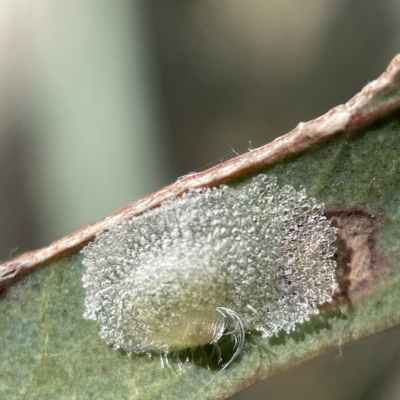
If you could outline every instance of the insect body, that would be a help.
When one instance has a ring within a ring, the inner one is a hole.
[[[82,279],[86,292],[84,317],[99,322],[100,336],[116,349],[121,348],[129,354],[157,352],[163,354],[216,342],[227,332],[235,335],[239,352],[245,329],[259,330],[266,338],[282,330],[289,331],[318,311],[317,305],[330,300],[336,286],[333,242],[337,233],[323,214],[324,206],[312,198],[307,198],[304,190],[298,191],[289,186],[280,187],[274,177],[261,174],[238,187],[225,186],[189,191],[180,197],[166,201],[159,207],[114,227],[100,234],[82,250],[86,271]]]

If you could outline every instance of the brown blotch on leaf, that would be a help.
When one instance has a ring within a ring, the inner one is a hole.
[[[4,299],[6,296],[8,289],[8,285],[4,284],[0,284],[0,300]]]
[[[384,256],[379,250],[377,246],[377,237],[383,223],[376,217],[360,209],[337,210],[332,209],[325,212],[327,218],[332,221],[332,225],[338,228],[338,232],[337,239],[334,245],[337,249],[336,259],[337,263],[337,269],[336,274],[339,287],[333,297],[338,301],[344,301],[351,302],[356,301],[366,296],[377,284],[382,276],[388,273],[387,263]]]

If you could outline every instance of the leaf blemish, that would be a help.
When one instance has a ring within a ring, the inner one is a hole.
[[[5,298],[7,294],[8,290],[8,285],[4,284],[2,285],[0,285],[0,300]]]
[[[332,225],[338,228],[337,240],[334,244],[337,249],[337,279],[339,286],[334,297],[338,299],[347,299],[347,301],[353,301],[358,300],[364,297],[374,288],[381,277],[387,275],[389,272],[385,258],[378,246],[378,242],[377,238],[382,226],[382,221],[377,217],[370,214],[363,210],[356,208],[350,209],[331,209],[325,211],[325,215],[332,221]]]

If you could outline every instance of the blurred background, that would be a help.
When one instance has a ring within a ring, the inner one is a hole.
[[[298,122],[309,120],[348,100],[368,82],[382,73],[393,56],[400,51],[400,2],[396,0],[173,0],[165,1],[113,0],[0,0],[0,259],[4,261],[25,251],[44,246],[89,222],[95,221],[188,173],[200,170],[262,145],[294,128]],[[340,355],[338,349],[246,389],[231,399],[400,399],[400,329],[393,329],[342,348]]]

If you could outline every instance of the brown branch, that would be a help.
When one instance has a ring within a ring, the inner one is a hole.
[[[379,118],[395,110],[400,108],[399,86],[400,82],[400,53],[392,61],[385,72],[380,77],[363,88],[361,92],[344,105],[337,106],[321,117],[306,123],[299,123],[296,128],[287,134],[260,148],[253,150],[203,172],[189,175],[166,187],[135,202],[130,204],[107,217],[97,222],[85,226],[43,248],[26,253],[0,265],[0,286],[8,284],[36,268],[45,265],[58,258],[82,247],[98,233],[108,229],[113,225],[131,218],[159,205],[167,199],[178,196],[191,188],[197,188],[213,186],[220,184],[241,175],[272,164],[298,152],[306,149],[315,144],[320,143],[340,133],[354,131],[370,124]]]

